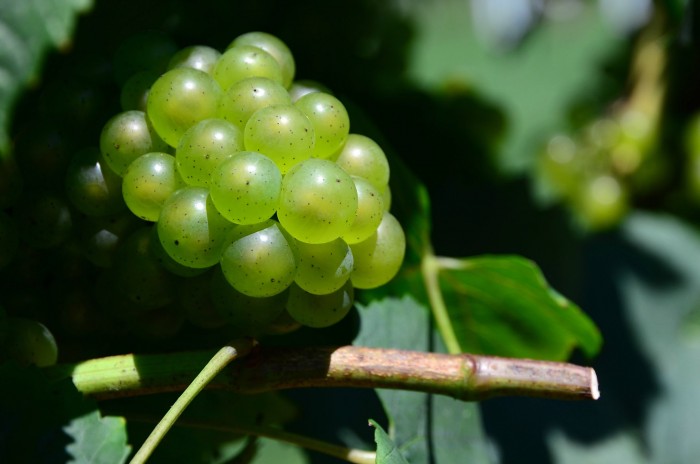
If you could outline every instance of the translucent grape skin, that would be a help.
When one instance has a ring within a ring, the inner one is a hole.
[[[288,90],[290,96],[293,102],[297,101],[304,96],[310,93],[316,92],[320,92],[331,93],[329,89],[320,83],[315,81],[307,80],[299,80],[292,83]]]
[[[385,212],[382,221],[374,234],[366,240],[356,244],[350,245],[354,259],[354,267],[351,277],[351,282],[356,288],[367,289],[375,288],[387,283],[396,275],[402,264],[406,248],[405,235],[400,224],[391,213]]]
[[[259,153],[243,151],[231,156],[217,167],[212,174],[210,185],[210,194],[214,204],[222,215],[231,222],[238,224],[254,224],[262,222],[272,217],[278,208],[282,181],[282,176],[276,164],[269,158]]]
[[[351,177],[332,161],[317,159],[309,159],[293,167],[283,179],[278,212],[278,218],[283,227],[297,240],[308,243],[323,243],[332,241],[347,233],[350,229],[355,217],[358,205],[357,191]]]
[[[192,126],[202,120],[215,117],[219,101],[223,93],[222,89],[210,75],[202,71],[186,67],[179,67],[171,70],[160,76],[151,88],[148,96],[147,107],[148,116],[159,136],[170,146],[177,147],[183,134]],[[148,150],[152,151],[165,151],[163,150]]]
[[[348,281],[344,286],[332,293],[324,295],[317,295],[306,292],[297,285],[292,285],[289,291],[289,295],[286,308],[291,317],[303,325],[314,328],[322,328],[331,326],[341,321],[349,312],[354,302],[354,292],[352,284]]]
[[[228,282],[238,291],[246,295],[254,297],[268,297],[283,292],[293,282],[297,269],[295,244],[292,238],[286,236],[276,221],[270,220],[264,223],[248,226],[238,226],[230,238],[231,242],[224,249],[221,255],[221,268]]]
[[[379,192],[384,192],[389,182],[390,172],[388,161],[382,149],[371,139],[365,136],[357,134],[350,134],[347,139],[345,144],[342,149],[334,159],[337,164],[350,175],[361,177],[366,179],[375,186]]]
[[[208,187],[213,170],[227,158],[243,149],[243,137],[239,128],[222,119],[213,118],[200,121],[185,132],[176,151],[176,159],[178,171],[186,183],[193,186]]]
[[[221,100],[218,110],[218,116],[230,122],[243,130],[251,115],[260,109],[275,105],[291,105],[291,99],[285,88],[277,82],[264,77],[252,77],[238,82],[230,86]]]
[[[168,66],[168,70],[182,67],[186,67],[199,70],[207,73],[211,75],[216,64],[221,55],[219,51],[209,46],[197,45],[193,45],[182,49],[175,53],[170,60]]]
[[[185,186],[177,171],[174,157],[166,153],[156,152],[143,155],[132,162],[124,175],[122,187],[123,198],[131,212],[138,217],[147,221],[157,221],[164,203],[169,196],[179,189]]]
[[[287,45],[277,37],[271,34],[263,32],[249,32],[239,36],[226,48],[230,48],[242,45],[247,45],[261,48],[274,57],[280,66],[282,74],[282,84],[286,89],[290,86],[294,78],[296,67],[293,55]]]
[[[301,110],[310,120],[314,129],[315,139],[313,156],[319,158],[328,158],[339,150],[345,143],[348,137],[350,128],[350,121],[347,111],[344,106],[336,97],[324,92],[312,92],[302,97],[295,102],[295,106]]]
[[[67,196],[72,205],[85,215],[93,217],[102,217],[115,214],[125,209],[122,193],[121,179],[105,162],[99,151],[95,148],[86,148],[75,154],[71,160],[66,173],[65,187]]]
[[[349,244],[353,244],[358,243],[367,239],[374,233],[381,222],[384,212],[386,208],[384,204],[384,196],[368,181],[362,177],[353,176],[352,178],[355,185],[358,197],[358,206],[356,215],[349,231],[341,237]],[[386,191],[390,191],[387,187]]]
[[[260,152],[271,158],[278,166],[284,176],[294,165],[311,157],[313,153],[314,141],[313,125],[301,110],[291,105],[275,105],[257,110],[249,119],[244,130],[244,142],[246,150]]]
[[[199,187],[185,187],[172,194],[166,201],[161,212],[157,225],[158,235],[165,251],[177,262],[188,267],[197,268],[205,268],[213,266],[218,262],[222,247],[227,237],[234,225],[221,216],[211,201],[207,189]]]
[[[143,154],[156,151],[166,151],[167,145],[151,126],[145,112],[136,110],[131,110],[117,114],[106,123],[100,135],[100,150],[105,160],[111,169],[121,177],[131,162]]]
[[[261,48],[248,45],[237,45],[226,50],[219,59],[213,71],[213,76],[225,92],[230,86],[242,80],[253,77],[266,77],[283,85],[283,79],[282,70],[279,64],[274,57]]]
[[[329,294],[341,288],[348,280],[353,269],[353,255],[348,245],[341,238],[330,242],[321,244],[308,244],[301,242],[297,242],[298,256],[298,268],[294,283],[307,292],[318,295]]]

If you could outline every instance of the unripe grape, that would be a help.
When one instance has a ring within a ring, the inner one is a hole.
[[[295,279],[295,283],[304,290],[310,293],[320,295],[332,293],[342,287],[348,280],[353,269],[353,255],[348,245],[341,238],[330,242],[321,244],[309,244],[298,241],[298,269]]]
[[[367,239],[374,233],[381,222],[385,210],[387,210],[384,204],[384,197],[370,182],[363,178],[355,176],[352,178],[356,188],[358,199],[358,206],[356,215],[349,231],[342,236],[345,241],[350,244],[358,243]],[[385,192],[389,191],[388,187]]]
[[[295,106],[301,110],[310,120],[314,130],[315,138],[313,156],[319,158],[327,158],[336,153],[345,143],[348,137],[350,128],[350,122],[348,114],[343,104],[336,98],[328,93],[320,92],[313,92],[302,97],[295,102]]]
[[[337,164],[350,175],[356,176],[364,178],[374,185],[379,192],[383,192],[387,186],[390,176],[389,165],[386,156],[381,148],[371,139],[365,136],[357,134],[350,134],[343,148],[335,158]]]
[[[218,116],[244,130],[247,122],[257,110],[275,105],[291,105],[291,99],[285,88],[277,82],[263,77],[253,77],[238,82],[230,86],[221,100],[218,110]]]
[[[215,66],[221,55],[220,51],[208,46],[195,45],[197,46],[190,46],[180,50],[173,55],[168,64],[168,70],[182,67],[186,67],[212,74]]]
[[[147,109],[148,116],[159,136],[170,146],[177,147],[183,134],[191,127],[200,121],[215,117],[223,91],[216,81],[208,73],[190,68],[183,67],[171,70],[162,75],[153,85],[148,96]],[[152,151],[165,151],[163,150],[148,150]]]
[[[257,47],[246,45],[238,45],[226,50],[219,59],[213,71],[213,76],[225,92],[232,85],[242,80],[253,77],[265,77],[284,85],[281,67],[272,55]]]
[[[13,360],[22,363],[33,364],[39,367],[47,367],[55,364],[58,357],[58,349],[54,336],[44,325],[34,320],[15,317],[7,317],[4,321],[4,337],[0,350],[0,356],[5,359]]]
[[[168,197],[185,185],[178,173],[175,164],[175,158],[168,154],[160,152],[153,152],[141,156],[131,163],[124,175],[122,189],[123,198],[132,213],[142,219],[149,221],[157,221],[163,206]]]
[[[298,240],[309,243],[323,243],[335,240],[349,231],[355,218],[358,203],[355,185],[349,175],[333,162],[319,159],[309,159],[293,167],[283,179],[278,218],[283,227]]]
[[[396,275],[402,264],[406,248],[405,235],[400,224],[391,213],[385,212],[382,221],[374,234],[364,241],[350,246],[352,250],[354,259],[354,268],[350,278],[355,288],[367,289],[374,288],[386,284]]]
[[[291,317],[303,325],[315,328],[322,328],[331,326],[341,321],[349,312],[354,302],[354,293],[352,283],[348,281],[345,285],[333,293],[321,295],[316,295],[305,291],[295,284],[290,287],[289,295],[286,307]]]
[[[141,111],[131,110],[119,114],[111,118],[105,125],[100,136],[100,150],[109,167],[121,177],[131,162],[145,153],[167,150],[167,146],[151,125],[145,113]]]
[[[72,205],[87,216],[98,217],[110,216],[126,209],[122,195],[121,178],[109,167],[97,148],[87,148],[75,154],[70,163],[67,170],[65,183],[66,193]]]
[[[295,62],[292,54],[290,50],[284,42],[271,34],[263,32],[250,32],[241,35],[235,39],[228,47],[229,49],[236,46],[245,45],[257,47],[262,49],[274,57],[280,67],[282,76],[282,84],[287,88],[292,83],[295,73]]]
[[[304,96],[310,93],[316,92],[320,92],[331,93],[329,89],[323,85],[315,81],[307,80],[299,80],[293,82],[289,89],[289,94],[293,102],[297,101]]]

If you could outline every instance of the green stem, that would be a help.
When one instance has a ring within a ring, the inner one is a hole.
[[[258,436],[288,443],[325,454],[355,464],[374,464],[376,459],[376,452],[368,451],[344,447],[298,434],[291,433],[272,427],[248,425],[217,424],[188,420],[180,420],[176,426],[224,432]],[[127,421],[156,422],[151,418],[146,416],[126,415]]]
[[[249,340],[235,342],[223,347],[213,356],[158,423],[146,440],[132,459],[130,464],[141,464],[145,463],[157,446],[185,409],[206,386],[213,379],[232,361],[242,354],[246,354],[255,344]]]
[[[421,262],[421,270],[428,297],[433,315],[448,352],[452,354],[462,353],[462,349],[456,337],[454,329],[443,298],[439,283],[438,276],[440,267],[438,259],[433,254],[432,249],[425,250]]]
[[[477,401],[497,396],[527,396],[557,399],[596,399],[598,395],[596,375],[593,369],[572,364],[463,354],[454,355],[350,346],[338,347],[288,348],[257,348],[243,359],[233,363],[210,383],[208,387],[244,393],[255,393],[292,388],[323,387],[388,388],[447,395],[466,401]],[[70,376],[78,390],[97,399],[103,399],[182,390],[199,369],[209,352],[190,352],[165,355],[125,355],[86,361],[73,366],[58,366],[47,368],[47,374],[56,380]]]

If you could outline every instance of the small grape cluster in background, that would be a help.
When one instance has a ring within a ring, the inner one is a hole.
[[[90,296],[99,312],[124,320],[130,331],[149,339],[169,338],[177,333],[185,321],[204,329],[230,328],[233,335],[284,334],[303,325],[318,328],[334,325],[346,316],[354,302],[354,288],[371,289],[390,281],[402,265],[406,240],[401,226],[390,212],[389,165],[383,150],[369,137],[351,133],[348,114],[343,104],[318,82],[294,81],[295,65],[291,52],[281,40],[267,33],[253,32],[238,36],[223,53],[209,46],[191,46],[175,52],[160,72],[115,60],[115,69],[121,82],[121,112],[108,119],[99,136],[99,146],[75,150],[62,173],[62,188],[40,193],[0,216],[0,228],[8,224],[9,235],[19,230],[32,250],[58,250],[66,273],[88,274],[76,255],[98,270]],[[77,289],[65,317],[87,328],[95,317],[88,308],[83,289]],[[74,293],[63,286],[60,298],[70,298]],[[21,227],[22,215],[28,215],[27,227]],[[7,251],[7,264],[17,257]]]

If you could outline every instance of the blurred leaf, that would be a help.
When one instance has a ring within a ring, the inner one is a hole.
[[[601,347],[602,338],[594,324],[577,306],[553,290],[548,284],[538,267],[528,259],[515,256],[483,256],[466,259],[437,258],[440,287],[453,329],[462,351],[467,352],[539,359],[564,360],[568,358],[575,347],[579,346],[587,356],[594,356]]]
[[[487,453],[487,445],[482,431],[478,405],[471,403],[459,402],[450,398],[416,392],[394,390],[376,389],[385,408],[389,422],[389,435],[400,453],[413,464],[435,462],[443,464],[468,462],[476,464],[491,462]],[[363,346],[425,351],[431,351],[431,328],[427,309],[408,295],[400,299],[388,298],[374,302],[361,309],[361,330],[354,343]]]
[[[8,130],[11,121],[10,114],[17,97],[26,85],[38,78],[40,66],[47,51],[52,48],[65,47],[68,43],[78,14],[92,7],[92,0],[0,0],[0,64],[0,157],[8,152],[9,146]]]
[[[70,424],[63,429],[74,441],[65,448],[73,458],[69,463],[80,464],[96,464],[100,463],[109,464],[125,462],[131,450],[127,444],[126,427],[125,419],[118,417],[101,417],[100,411],[93,411],[88,414],[72,420]]]
[[[369,419],[369,423],[375,428],[375,441],[377,445],[377,453],[376,464],[409,464],[386,433],[375,421]]]
[[[411,18],[416,22],[416,34],[409,74],[419,84],[438,92],[448,86],[460,85],[477,89],[483,97],[501,106],[508,116],[508,133],[499,161],[508,172],[520,172],[530,167],[544,135],[565,127],[567,111],[575,99],[585,94],[590,102],[590,93],[601,92],[601,62],[615,54],[625,43],[625,39],[614,35],[612,29],[606,26],[599,13],[595,2],[570,2],[568,12],[561,9],[559,17],[553,12],[546,21],[541,22],[520,47],[511,53],[498,53],[485,47],[483,37],[479,37],[470,9],[470,3],[462,0],[446,0],[438,2],[411,2]],[[560,2],[546,3],[553,11]],[[505,1],[502,8],[510,8]]]

